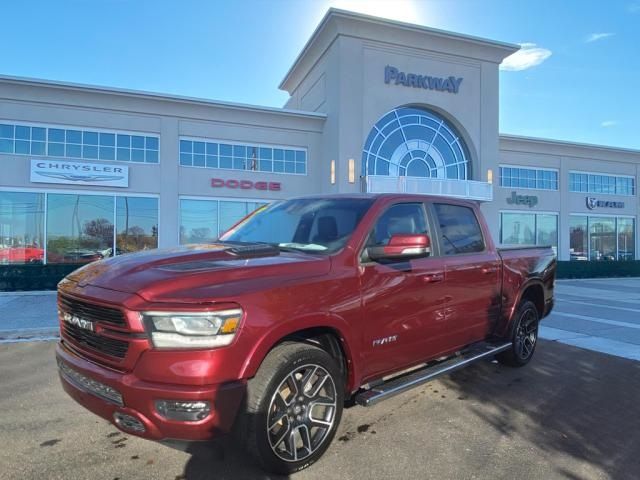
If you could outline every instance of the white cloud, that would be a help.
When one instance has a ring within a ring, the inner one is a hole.
[[[593,33],[589,35],[585,38],[585,42],[588,43],[594,42],[600,40],[611,37],[615,35],[615,33],[607,32],[609,33]]]
[[[613,120],[606,120],[602,122],[601,122],[600,126],[604,128],[612,127],[617,125],[618,123],[617,121]]]
[[[506,71],[519,71],[528,69],[536,66],[542,63],[552,55],[551,51],[547,49],[539,47],[534,43],[520,43],[521,49],[506,58],[500,66],[500,69]]]

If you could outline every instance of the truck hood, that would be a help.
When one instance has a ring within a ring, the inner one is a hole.
[[[241,294],[245,292],[268,288],[275,284],[328,274],[330,267],[330,257],[312,253],[282,252],[276,247],[260,244],[239,246],[231,244],[212,244],[192,245],[176,248],[158,249],[123,255],[87,265],[71,273],[65,280],[76,283],[78,287],[94,286],[125,293],[137,294],[148,302],[207,303]]]

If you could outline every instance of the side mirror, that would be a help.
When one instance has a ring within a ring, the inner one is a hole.
[[[430,253],[430,239],[428,235],[424,234],[398,234],[392,236],[387,246],[379,246],[369,247],[367,250],[368,257],[373,260],[388,259],[406,259],[424,257]]]

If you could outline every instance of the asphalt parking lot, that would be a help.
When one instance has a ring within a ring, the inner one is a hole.
[[[511,369],[486,361],[370,408],[354,407],[346,410],[339,433],[324,458],[311,468],[293,476],[297,479],[359,478],[472,479],[639,479],[640,470],[640,362],[633,360],[640,350],[640,279],[559,282],[557,311],[542,324],[544,337],[554,339],[541,341],[533,361],[524,369]],[[272,479],[257,469],[228,441],[192,445],[187,452],[120,433],[115,427],[88,412],[68,398],[59,386],[51,341],[26,341],[0,344],[0,439],[0,479],[216,479]],[[6,315],[11,305],[36,323],[31,328],[45,330],[54,296],[5,301],[3,321],[16,322],[15,315]],[[25,336],[25,332],[12,337],[4,322],[5,341]]]
[[[640,477],[640,363],[543,340],[532,363],[524,369],[511,369],[492,363],[479,364],[370,408],[354,407],[347,410],[335,442],[320,463],[296,475],[295,479],[360,478],[437,479],[636,479]],[[3,441],[0,451],[0,478],[5,479],[249,479],[272,478],[255,469],[245,456],[228,442],[198,445],[188,453],[120,433],[116,428],[77,405],[61,391],[53,359],[54,342],[0,344],[0,430]]]

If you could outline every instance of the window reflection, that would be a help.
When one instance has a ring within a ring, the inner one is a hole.
[[[583,261],[588,260],[588,226],[587,221],[588,217],[578,216],[571,216],[570,221],[570,260],[578,260]]]
[[[157,226],[158,216],[158,200],[155,198],[133,197],[116,197],[116,255],[149,249],[157,248],[158,232]]]
[[[200,167],[285,173],[306,174],[307,170],[307,154],[306,150],[282,149],[253,145],[234,145],[223,143],[199,141],[181,139],[179,145],[179,157],[181,166],[193,166]]]
[[[363,148],[362,159],[362,171],[364,175],[407,176],[458,179],[463,180],[467,178],[468,156],[466,146],[453,125],[434,111],[416,107],[400,107],[391,111],[378,120],[368,136]]]
[[[43,241],[44,235],[44,194],[20,192],[0,192],[0,264],[10,264],[43,263],[44,257]]]
[[[618,260],[635,260],[635,246],[634,223],[634,219],[628,218],[618,218]]]
[[[621,217],[592,217],[572,215],[570,219],[570,260],[615,261],[635,260],[635,222],[633,218]]]
[[[500,243],[511,245],[536,245],[551,246],[557,250],[558,236],[558,220],[557,215],[551,214],[517,213],[501,213]]]
[[[180,203],[180,244],[207,243],[214,242],[223,233],[244,217],[266,203],[234,201],[202,200],[182,199]]]
[[[48,194],[47,221],[47,263],[85,263],[97,260],[112,255],[114,227],[113,223],[114,203],[114,197],[106,196],[56,194]]]
[[[590,248],[590,260],[616,260],[616,235],[615,218],[608,218],[590,217],[589,222]]]
[[[116,134],[108,132],[86,131],[58,128],[36,127],[0,123],[0,153],[23,154],[91,159],[130,161],[153,163],[158,163],[159,149],[159,138],[151,136],[147,137],[133,135],[117,134],[117,158],[115,146]]]
[[[184,244],[213,242],[217,238],[218,230],[217,222],[218,216],[218,202],[210,200],[194,200],[182,199],[180,203],[180,216],[181,220],[180,231],[180,243]]]
[[[225,232],[229,229],[236,223],[247,215],[265,203],[247,202],[242,202],[220,201],[219,220],[219,235]]]
[[[502,213],[501,243],[506,244],[520,244],[531,245],[535,244],[536,231],[535,226],[535,214],[530,214]]]

